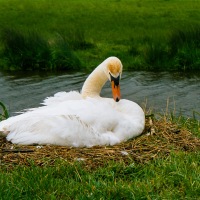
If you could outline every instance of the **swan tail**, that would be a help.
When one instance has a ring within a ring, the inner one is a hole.
[[[5,121],[1,121],[0,124],[0,136],[7,136],[10,132],[7,127],[7,120],[3,120]]]

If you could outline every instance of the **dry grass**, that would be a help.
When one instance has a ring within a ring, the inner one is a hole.
[[[174,124],[163,119],[161,120],[156,120],[152,121],[149,117],[146,121],[146,127],[144,131],[142,136],[136,138],[120,144],[114,146],[100,147],[98,146],[90,148],[73,148],[61,146],[46,145],[44,146],[30,146],[14,145],[6,141],[5,138],[0,138],[0,159],[1,165],[5,165],[9,167],[16,165],[29,165],[34,162],[35,165],[42,166],[47,165],[51,166],[54,165],[57,159],[62,159],[66,161],[71,162],[79,161],[83,163],[87,168],[95,168],[103,165],[108,161],[117,161],[126,163],[132,161],[139,163],[145,163],[160,156],[167,156],[170,152],[183,151],[188,152],[192,151],[196,151],[200,149],[200,139],[193,136],[188,130],[184,129],[180,129]]]

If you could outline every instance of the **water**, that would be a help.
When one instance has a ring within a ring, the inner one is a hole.
[[[147,108],[152,108],[154,112],[165,113],[167,107],[171,111],[178,115],[181,114],[187,117],[193,117],[193,111],[200,113],[200,74],[187,74],[160,72],[161,73],[153,72],[147,72],[142,71],[138,72],[123,72],[121,83],[121,89],[122,97],[136,102],[143,107],[146,103]],[[18,74],[8,74],[0,72],[0,101],[6,104],[11,115],[15,115],[15,112],[17,112],[27,108],[38,107],[45,98],[54,94],[60,91],[68,91],[75,90],[80,91],[82,85],[88,74],[78,72],[74,73],[50,74]],[[101,96],[111,97],[111,91],[110,84],[108,81],[102,91]],[[196,114],[196,117],[200,118],[200,114]]]

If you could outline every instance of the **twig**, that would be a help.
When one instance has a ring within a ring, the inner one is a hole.
[[[22,153],[25,153],[34,152],[34,150],[28,149],[2,149],[3,154],[4,153],[8,152],[13,153],[20,153],[18,152]]]

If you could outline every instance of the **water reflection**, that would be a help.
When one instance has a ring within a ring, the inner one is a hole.
[[[166,109],[166,105],[168,104],[169,110],[174,111],[178,114],[182,114],[186,116],[192,116],[194,110],[200,112],[199,104],[200,102],[200,92],[199,88],[200,82],[200,74],[191,74],[160,72],[149,72],[142,71],[138,72],[123,72],[121,84],[121,89],[122,97],[136,102],[142,106],[147,101],[147,108],[152,108],[157,112],[165,113]],[[40,106],[39,105],[45,97],[50,96],[60,91],[80,90],[87,75],[86,73],[71,72],[69,73],[30,73],[32,74],[17,73],[9,74],[0,72],[0,101],[4,102],[8,106],[9,110],[12,115],[16,112],[27,108]],[[110,83],[108,81],[103,89],[101,95],[107,97],[111,97]]]

